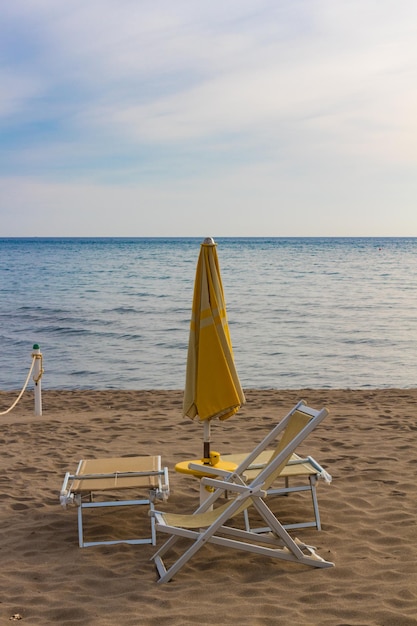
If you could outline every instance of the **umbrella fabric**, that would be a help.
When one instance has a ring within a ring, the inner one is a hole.
[[[215,418],[226,419],[236,413],[245,400],[235,367],[232,347],[227,319],[225,302],[216,247],[211,238],[202,244],[197,266],[193,300],[187,363],[186,382],[183,407],[183,415],[192,418],[198,417],[201,421]]]

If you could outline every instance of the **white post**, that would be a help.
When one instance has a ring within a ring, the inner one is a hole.
[[[43,371],[42,368],[42,355],[38,344],[34,344],[33,347],[32,357],[37,357],[34,364],[33,377],[35,384],[34,390],[35,402],[35,416],[42,416],[42,407],[41,384],[41,379]]]

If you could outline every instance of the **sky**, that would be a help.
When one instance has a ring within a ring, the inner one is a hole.
[[[174,236],[417,236],[417,1],[411,0],[138,0],[15,0],[3,4],[0,32],[0,236]]]

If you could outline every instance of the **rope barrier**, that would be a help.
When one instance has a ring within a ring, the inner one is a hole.
[[[25,391],[30,379],[30,377],[34,368],[36,361],[40,359],[40,364],[39,371],[38,375],[34,379],[35,385],[38,385],[41,379],[44,372],[42,365],[43,363],[42,358],[42,354],[38,353],[32,353],[32,361],[26,380],[22,389],[19,395],[12,405],[6,411],[0,412],[0,417],[7,414],[14,409],[22,397]]]

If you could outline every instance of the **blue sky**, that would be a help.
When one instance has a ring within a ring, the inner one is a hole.
[[[0,32],[0,236],[417,236],[417,3],[413,0],[214,0],[15,0],[3,4]]]

